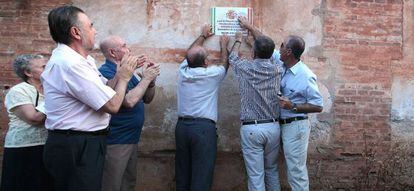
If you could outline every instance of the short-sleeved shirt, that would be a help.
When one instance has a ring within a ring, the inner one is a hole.
[[[52,55],[46,66],[44,71],[41,76],[45,94],[45,110],[47,117],[45,124],[46,128],[52,130],[56,129],[63,130],[94,131],[105,129],[108,126],[110,115],[102,111],[97,111],[114,96],[116,92],[106,85],[107,79],[100,74],[96,66],[95,61],[90,55],[85,58],[68,46],[63,44],[58,44],[57,48],[53,50]]]
[[[218,65],[212,65],[205,68],[201,67],[192,68],[188,66],[187,60],[184,60],[179,67],[177,98],[178,116],[185,116],[205,118],[210,119],[217,122],[217,107],[218,95],[220,83],[224,78],[226,73],[224,66]]]
[[[133,108],[126,108],[122,106],[121,107],[117,114],[112,114],[109,124],[110,132],[107,138],[107,144],[136,144],[139,142],[140,136],[144,121],[144,103],[141,98]],[[116,74],[117,66],[116,64],[110,61],[106,60],[104,64],[98,69],[104,77],[108,79],[112,79]],[[134,75],[128,83],[127,92],[134,88],[138,85],[139,81]]]
[[[277,95],[280,85],[281,67],[277,60],[271,59],[256,59],[252,60],[241,58],[234,52],[232,52],[229,57],[229,62],[239,84],[239,88],[241,100],[241,113],[240,120],[247,120],[275,119],[279,118],[279,100]]]
[[[290,68],[285,70],[282,76],[281,85],[281,90],[282,94],[295,104],[302,104],[307,103],[318,106],[323,106],[323,100],[318,88],[316,75],[301,61],[300,61]],[[306,113],[296,113],[291,110],[281,109],[281,118],[283,119],[302,116],[306,116]],[[274,59],[280,59],[280,53],[276,50],[274,54]]]
[[[32,125],[24,121],[17,116],[15,114],[12,110],[18,106],[29,104],[33,105],[35,107],[37,95],[37,91],[35,87],[25,82],[22,82],[12,87],[6,95],[5,100],[5,106],[6,106],[9,118],[9,127],[5,139],[5,148],[14,148],[34,146],[40,145],[44,145],[46,141],[47,135],[47,131],[43,125]],[[44,101],[44,97],[39,93],[37,104],[42,104]]]

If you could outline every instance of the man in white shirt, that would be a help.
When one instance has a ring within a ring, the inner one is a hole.
[[[217,113],[217,105],[219,86],[225,75],[228,68],[227,55],[228,36],[222,36],[220,42],[223,65],[213,65],[209,63],[208,54],[207,50],[202,47],[205,40],[212,35],[211,30],[211,26],[205,25],[202,29],[202,33],[193,43],[190,47],[187,53],[186,58],[179,68],[179,74],[177,94],[178,119],[175,132],[176,146],[176,159],[175,163],[176,181],[176,191],[202,191],[210,189],[212,181],[216,155],[217,137],[216,131]]]
[[[53,178],[54,190],[67,191],[100,191],[104,159],[105,159],[107,126],[110,118],[109,113],[117,113],[124,99],[128,82],[138,64],[138,57],[127,55],[123,60],[113,80],[107,81],[97,70],[94,59],[88,55],[93,48],[96,31],[86,14],[79,8],[72,6],[64,6],[53,9],[49,14],[48,19],[50,32],[53,39],[58,44],[51,57],[41,77],[45,95],[45,110],[47,117],[45,125],[49,132],[48,138],[44,150],[44,161],[47,169]]]

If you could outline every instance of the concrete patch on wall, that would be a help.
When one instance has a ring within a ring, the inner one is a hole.
[[[322,144],[325,145],[329,144],[331,140],[331,130],[332,130],[330,125],[329,120],[323,119],[320,122],[320,118],[318,121],[317,115],[324,116],[329,116],[331,112],[332,106],[332,97],[329,92],[326,86],[321,83],[318,83],[319,90],[323,98],[323,110],[321,114],[309,114],[311,126],[311,132],[309,140],[310,142],[309,146],[309,150],[310,152],[314,152],[318,145]]]
[[[394,78],[392,89],[392,104],[391,119],[392,135],[394,142],[398,142],[403,141],[413,142],[412,138],[414,135],[414,98],[413,100],[414,94],[414,82],[412,79],[402,78]]]

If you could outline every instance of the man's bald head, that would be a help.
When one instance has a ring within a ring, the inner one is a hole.
[[[113,61],[118,61],[122,60],[123,57],[126,52],[129,52],[129,50],[127,50],[125,41],[121,38],[121,37],[112,35],[107,37],[100,42],[100,49],[102,52],[106,59]]]
[[[186,60],[187,58],[188,66],[192,68],[199,67],[204,67],[205,65],[205,59],[207,58],[208,54],[207,50],[204,48],[200,46],[195,46],[187,51]]]

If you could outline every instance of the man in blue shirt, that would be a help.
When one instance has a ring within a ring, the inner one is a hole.
[[[276,58],[283,61],[285,69],[281,82],[281,92],[283,96],[280,97],[281,117],[280,123],[282,132],[281,133],[282,140],[287,169],[288,181],[293,191],[309,191],[309,181],[306,164],[308,143],[310,131],[310,125],[307,114],[317,112],[321,112],[323,108],[323,101],[316,82],[316,76],[300,59],[305,47],[305,42],[301,37],[291,35],[281,44],[280,51],[274,54]]]
[[[127,91],[121,107],[118,113],[112,115],[109,124],[110,131],[107,140],[107,151],[105,159],[102,190],[104,191],[135,190],[136,180],[136,175],[138,144],[144,121],[144,103],[150,103],[154,97],[155,91],[155,78],[159,75],[160,71],[159,66],[151,62],[143,55],[139,57],[138,64],[143,66],[143,70],[140,81],[133,75],[128,84]],[[124,56],[131,53],[123,39],[117,36],[109,36],[100,43],[100,48],[106,59],[105,63],[99,68],[100,73],[108,79],[114,78],[118,67],[122,65]]]

